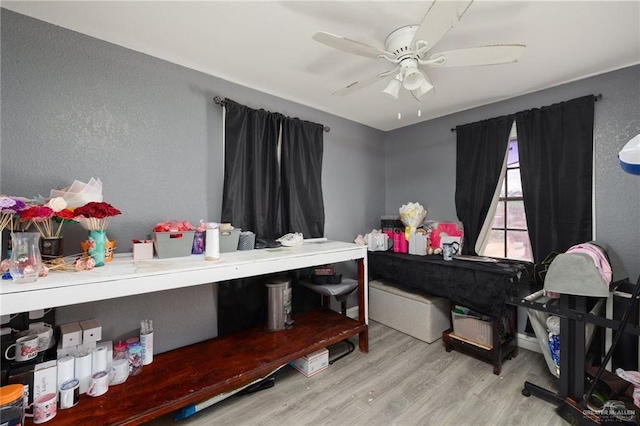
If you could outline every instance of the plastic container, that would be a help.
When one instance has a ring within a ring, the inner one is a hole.
[[[175,232],[154,232],[154,245],[157,257],[160,259],[178,257],[190,256],[192,250],[195,231],[177,231]]]
[[[129,368],[130,372],[129,373],[130,376],[134,376],[140,374],[143,368],[142,354],[143,348],[139,343],[135,343],[128,346]]]
[[[120,359],[128,359],[128,351],[126,343],[120,341],[118,344],[114,345],[113,359],[115,360]]]
[[[220,245],[219,247],[220,253],[234,252],[238,250],[238,245],[240,234],[240,229],[228,229],[224,230],[220,230]]]
[[[14,384],[12,385],[4,386],[0,388],[0,419],[3,425],[20,425],[24,424],[24,386],[21,384]]]

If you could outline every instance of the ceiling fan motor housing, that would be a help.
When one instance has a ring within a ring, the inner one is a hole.
[[[414,56],[415,52],[411,47],[411,43],[415,34],[419,27],[418,25],[409,25],[400,28],[392,32],[385,40],[385,50],[395,55],[397,59],[402,59],[406,56],[409,57]]]

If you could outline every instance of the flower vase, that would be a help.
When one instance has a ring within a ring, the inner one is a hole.
[[[88,252],[89,256],[95,260],[95,267],[105,266],[105,244],[107,239],[105,230],[89,230],[89,234],[88,238],[89,242]]]
[[[40,234],[33,232],[17,232],[11,234],[12,242],[12,255],[9,262],[9,271],[15,283],[29,283],[37,281],[42,268],[42,260],[39,245]]]
[[[58,237],[41,237],[40,242],[40,248],[42,257],[44,261],[50,261],[59,258],[63,257],[63,243],[64,241],[62,236]]]

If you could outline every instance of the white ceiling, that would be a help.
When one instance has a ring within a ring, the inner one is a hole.
[[[336,50],[312,40],[314,33],[322,30],[382,48],[387,34],[401,26],[420,23],[432,1],[261,1],[257,2],[235,1],[101,1],[2,1],[2,7],[101,39],[382,130],[390,130],[478,106],[551,87],[571,81],[640,63],[640,1],[498,1],[476,0],[459,22],[437,45],[432,52],[491,44],[520,43],[528,45],[519,63],[497,66],[425,69],[435,87],[435,94],[426,96],[419,105],[407,91],[402,91],[397,101],[381,93],[386,84],[385,80],[346,96],[332,96],[333,92],[353,82],[390,68],[384,61],[356,56]]]

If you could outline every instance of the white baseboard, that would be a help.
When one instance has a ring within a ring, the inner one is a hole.
[[[354,306],[352,307],[347,309],[347,315],[349,318],[356,319],[357,321],[359,314],[358,306]]]
[[[517,347],[522,348],[538,353],[542,353],[539,343],[537,338],[526,335],[521,333],[517,333],[516,337],[517,341]]]

